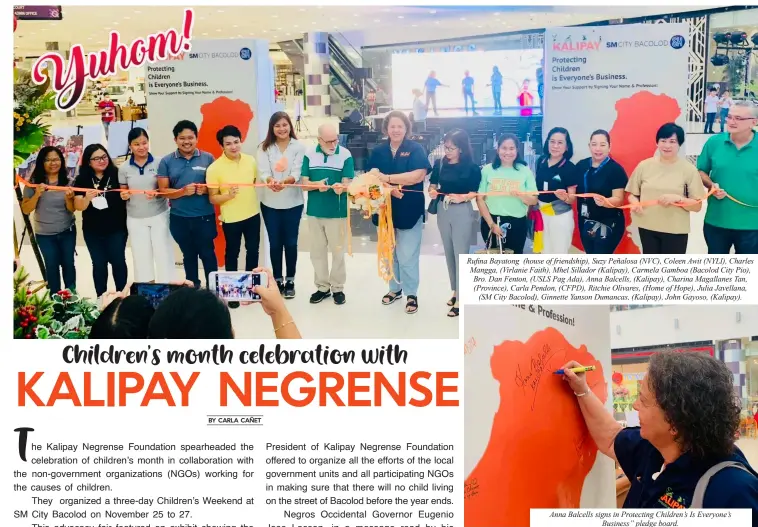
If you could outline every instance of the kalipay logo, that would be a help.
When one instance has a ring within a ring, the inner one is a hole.
[[[685,44],[685,38],[680,35],[676,35],[671,38],[670,43],[671,48],[676,49],[681,49]]]
[[[251,58],[252,54],[251,50],[249,48],[245,47],[240,50],[240,57],[244,60],[248,60]]]

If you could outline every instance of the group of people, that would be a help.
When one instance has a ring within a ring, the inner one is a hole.
[[[424,121],[431,104],[435,116],[438,116],[436,93],[438,87],[450,87],[438,81],[436,71],[431,71],[425,81],[423,90],[414,90],[415,101],[413,105],[414,121]],[[461,87],[464,103],[464,110],[468,115],[470,102],[472,115],[479,115],[476,111],[475,86],[475,79],[471,76],[470,71],[466,70],[461,81]],[[492,73],[486,86],[491,87],[493,100],[494,114],[498,115],[502,114],[502,103],[501,99],[503,80],[503,76],[498,66],[493,66]],[[536,99],[530,90],[530,80],[524,79],[517,97],[518,105],[523,109],[530,109]],[[421,96],[425,94],[425,101],[421,102]]]
[[[725,90],[721,96],[718,95],[718,88],[712,87],[705,99],[705,110],[706,118],[705,122],[704,133],[709,134],[714,134],[713,126],[718,115],[720,122],[720,132],[723,133],[725,129],[726,119],[729,113],[729,110],[734,103],[729,90]]]

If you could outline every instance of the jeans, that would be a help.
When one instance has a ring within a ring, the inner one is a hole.
[[[758,254],[758,230],[743,230],[729,229],[718,227],[705,223],[703,227],[703,232],[708,249],[708,254],[729,254],[733,245],[736,254]]]
[[[93,279],[97,297],[102,296],[108,289],[108,264],[110,264],[114,282],[117,291],[122,291],[127,285],[127,266],[125,256],[125,252],[127,240],[127,231],[119,231],[105,234],[89,232],[85,230],[83,236],[92,260],[93,272]]]
[[[728,108],[722,108],[720,111],[720,132],[724,133],[724,131],[726,120],[729,110]]]
[[[300,205],[286,209],[275,209],[261,204],[261,210],[269,240],[272,269],[275,279],[281,281],[285,275],[287,280],[294,280],[297,265],[299,229],[303,212],[304,206]],[[283,274],[283,252],[286,263],[286,275]]]
[[[46,271],[46,280],[50,293],[54,294],[61,290],[61,271],[63,276],[63,281],[67,289],[76,290],[76,272],[74,259],[76,242],[76,228],[73,224],[69,229],[57,234],[49,235],[37,234],[36,239],[44,260]]]
[[[436,91],[434,92],[427,92],[426,95],[426,108],[428,112],[430,100],[431,101],[433,110],[436,116],[437,112]]]
[[[395,229],[396,244],[393,255],[393,271],[395,278],[390,280],[389,287],[391,292],[396,293],[404,291],[407,296],[417,296],[419,284],[419,265],[421,244],[423,229],[423,217],[420,217],[415,226],[410,229]]]
[[[501,89],[499,88],[496,89],[493,85],[492,92],[495,112],[496,111],[502,110],[501,95]]]
[[[110,139],[109,138],[109,131],[110,121],[102,121],[105,133],[106,140]]]
[[[468,104],[469,98],[471,101],[471,107],[472,111],[475,111],[475,107],[474,94],[471,92],[463,91],[464,101],[465,111],[468,112]]]
[[[713,131],[713,125],[715,121],[716,113],[706,113],[706,120],[705,122],[704,133],[709,134],[715,133]]]
[[[579,218],[580,237],[586,254],[613,254],[618,246],[626,230],[623,217],[611,222],[604,223],[611,229],[603,238],[600,228],[592,235],[588,231],[595,227],[593,223],[587,224],[588,220]]]
[[[246,258],[244,271],[251,271],[258,267],[260,239],[260,213],[253,216],[242,221],[222,224],[224,234],[226,242],[225,259],[225,267],[226,271],[238,271],[238,259],[241,246],[242,237],[244,236],[245,242]]]
[[[498,225],[510,224],[510,228],[502,227],[504,235],[504,239],[502,245],[502,249],[511,249],[514,254],[523,254],[527,236],[528,225],[528,221],[527,217],[515,218],[515,217],[492,215],[492,220]],[[501,246],[495,235],[490,236],[490,229],[483,217],[480,221],[480,231],[486,246],[499,249]]]
[[[198,256],[202,262],[207,286],[209,273],[219,270],[214,249],[214,241],[217,236],[217,231],[215,219],[215,214],[198,217],[184,217],[172,214],[170,218],[170,233],[179,246],[182,252],[186,279],[192,281],[197,289],[201,284],[199,277]]]
[[[642,228],[638,228],[642,247],[642,254],[686,254],[688,239],[688,234],[676,234],[654,231]]]

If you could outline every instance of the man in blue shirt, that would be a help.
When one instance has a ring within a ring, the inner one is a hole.
[[[209,200],[206,184],[206,170],[215,161],[211,154],[197,149],[197,127],[192,121],[182,120],[177,123],[173,130],[177,150],[165,156],[160,162],[157,175],[159,190],[168,193],[164,195],[170,200],[170,232],[182,251],[186,278],[194,283],[195,287],[200,287],[198,257],[202,263],[208,287],[208,275],[218,269],[214,246],[217,230],[214,207]]]
[[[563,367],[565,380],[573,391],[589,431],[600,452],[617,461],[632,484],[623,508],[687,508],[752,509],[754,525],[758,517],[758,476],[735,443],[742,408],[734,396],[733,375],[724,363],[704,353],[680,353],[669,351],[652,354],[648,371],[640,386],[639,396],[632,407],[639,413],[640,427],[622,428],[589,387],[584,373],[574,373],[569,369],[582,366],[573,360]],[[731,465],[721,468],[722,462]]]
[[[429,106],[429,102],[432,101],[432,106],[435,116],[439,115],[437,111],[436,93],[436,89],[441,86],[445,87],[436,77],[436,71],[430,71],[429,75],[424,84],[425,88],[426,96],[426,108],[428,112]]]
[[[474,78],[470,76],[470,73],[467,69],[464,73],[464,77],[462,80],[462,88],[464,100],[464,105],[466,113],[468,113],[468,104],[469,98],[471,101],[471,107],[473,116],[478,114],[475,110],[474,89]]]

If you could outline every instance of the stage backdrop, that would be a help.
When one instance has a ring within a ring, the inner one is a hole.
[[[530,508],[615,508],[614,463],[599,452],[583,421],[576,398],[562,377],[552,373],[571,360],[598,368],[587,374],[590,387],[612,412],[611,394],[610,313],[607,306],[466,306],[464,323],[465,427],[465,527],[523,527],[529,525]]]
[[[225,39],[221,40],[192,40],[192,50],[175,59],[148,65],[145,69],[147,100],[149,112],[151,150],[154,155],[162,156],[176,150],[172,130],[177,121],[187,119],[194,122],[199,129],[198,148],[219,157],[223,152],[215,137],[216,132],[226,125],[236,125],[242,133],[243,152],[254,156],[258,145],[265,135],[274,102],[273,70],[268,51],[268,41],[248,39]],[[220,267],[224,264],[224,238],[219,224],[219,235],[216,241],[216,252]],[[267,247],[261,254],[266,263],[268,259]]]
[[[688,77],[689,36],[686,24],[672,23],[668,24],[638,24],[597,27],[559,27],[546,30],[545,43],[544,105],[543,136],[556,126],[566,127],[571,135],[575,150],[575,162],[589,155],[589,135],[598,128],[611,132],[611,155],[631,175],[639,162],[654,155],[656,149],[655,134],[661,125],[671,121],[685,126]],[[625,211],[627,232],[616,253],[640,253],[639,248],[633,243],[628,227],[630,223],[629,211]],[[574,234],[574,247],[582,248],[578,228]]]

